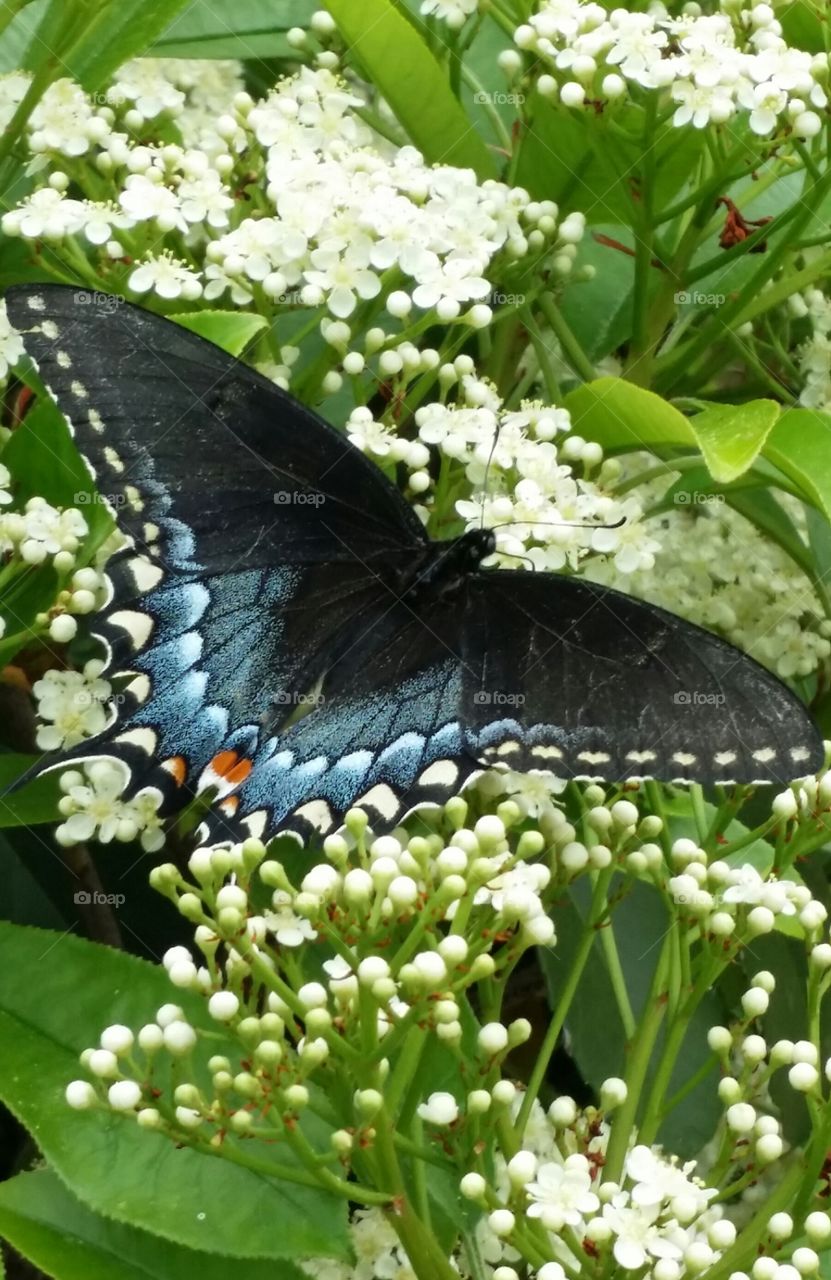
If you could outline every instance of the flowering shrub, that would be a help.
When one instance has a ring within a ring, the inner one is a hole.
[[[124,1274],[277,1276],[326,1280],[792,1279],[827,1274],[831,1255],[827,875],[831,772],[754,788],[568,782],[547,771],[487,770],[443,807],[410,814],[390,833],[372,831],[360,808],[321,843],[198,844],[199,804],[165,822],[153,787],[130,789],[127,767],[100,757],[24,782],[39,753],[74,749],[103,730],[124,697],[91,634],[111,589],[106,563],[120,545],[118,495],[99,494],[1,307],[0,372],[5,390],[0,473],[0,637],[7,716],[2,803],[11,892],[0,939],[0,1096],[35,1139],[0,1188],[0,1236],[44,1273],[69,1280],[124,1260]],[[67,2],[60,14],[15,0],[0,13],[3,283],[55,280],[75,287],[77,307],[137,302],[218,343],[328,418],[398,486],[435,538],[493,527],[495,567],[576,574],[639,596],[717,632],[793,685],[824,730],[829,725],[831,453],[828,50],[819,9],[728,1],[609,9],[583,0],[330,0],[325,9],[256,0],[219,20],[208,5]]]

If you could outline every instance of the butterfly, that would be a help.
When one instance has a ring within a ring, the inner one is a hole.
[[[107,564],[109,600],[93,625],[107,652],[107,677],[122,691],[106,730],[58,759],[116,757],[129,768],[130,790],[158,785],[168,811],[212,787],[214,832],[323,834],[336,830],[349,807],[362,806],[377,830],[389,829],[415,807],[444,801],[480,771],[497,766],[610,781],[648,777],[689,782],[784,781],[822,765],[822,741],[800,700],[774,676],[730,644],[664,610],[575,576],[482,567],[496,547],[494,531],[476,528],[448,541],[433,540],[395,485],[339,432],[254,370],[172,321],[108,296],[47,285],[15,288],[7,293],[8,313],[66,420],[99,492],[111,506],[128,543]]]

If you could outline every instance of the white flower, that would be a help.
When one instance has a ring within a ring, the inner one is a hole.
[[[372,454],[376,457],[387,457],[396,439],[395,435],[373,418],[370,410],[359,407],[353,410],[346,425],[347,437],[352,444],[363,452]]]
[[[200,296],[202,289],[198,276],[184,263],[177,259],[167,250],[156,256],[150,254],[134,269],[129,278],[128,285],[136,293],[146,293],[153,290],[163,299],[172,300],[181,297],[187,301],[192,301]]]
[[[478,0],[423,0],[420,12],[425,15],[434,15],[439,19],[446,22],[452,28],[458,28],[463,25],[468,16],[476,12],[478,5]]]
[[[21,337],[12,326],[8,318],[5,300],[0,300],[0,378],[5,378],[10,368],[18,362],[24,354],[24,347]],[[4,466],[0,478],[0,488],[5,488],[9,482],[9,473]],[[0,505],[5,505],[12,500],[8,494],[3,494],[0,498]]]
[[[700,1184],[687,1176],[695,1167],[694,1160],[680,1167],[674,1160],[668,1159],[648,1146],[640,1144],[632,1148],[626,1160],[625,1172],[628,1178],[635,1184],[631,1191],[631,1199],[634,1204],[644,1208],[660,1205],[679,1196],[690,1197],[699,1204],[699,1212],[703,1212],[709,1201],[717,1194],[717,1190],[702,1188]]]
[[[61,78],[48,87],[32,113],[28,123],[30,149],[35,152],[56,151],[70,158],[86,154],[93,140],[100,141],[109,131],[109,125],[104,118],[96,114],[86,94],[72,79]]]
[[[683,1251],[677,1242],[669,1238],[669,1232],[657,1223],[660,1210],[659,1205],[628,1207],[626,1194],[620,1194],[603,1206],[603,1217],[613,1231],[615,1238],[613,1253],[618,1264],[626,1270],[638,1270],[647,1264],[650,1258],[659,1259],[663,1258],[677,1260],[683,1256]]]
[[[185,179],[178,187],[178,196],[182,215],[187,223],[205,223],[214,228],[226,227],[229,221],[228,212],[234,205],[233,198],[215,169],[206,169],[206,171],[192,178]]]
[[[296,947],[315,939],[318,934],[308,919],[294,913],[290,896],[286,891],[276,890],[272,897],[272,910],[267,910],[263,913],[268,930],[275,938],[279,946]]]
[[[28,90],[31,78],[28,73],[17,71],[0,76],[0,129],[5,129],[23,98]]]
[[[68,234],[73,234],[84,225],[84,206],[82,202],[68,198],[61,192],[48,186],[35,191],[15,208],[4,214],[2,220],[2,227],[5,233],[12,236],[20,235],[28,239],[38,239],[57,240]]]
[[[79,843],[95,837],[103,843],[108,843],[115,839],[125,807],[121,798],[128,781],[127,768],[118,762],[114,761],[98,761],[86,767],[86,782],[75,771],[62,775],[61,784],[66,792],[66,800],[61,802],[61,812],[69,812],[69,816],[58,830],[67,843]]]
[[[564,1226],[580,1227],[584,1216],[596,1213],[601,1203],[591,1188],[591,1176],[588,1162],[583,1155],[568,1156],[564,1164],[549,1161],[539,1166],[535,1180],[526,1185],[525,1191],[531,1201],[526,1214],[532,1218],[539,1218],[547,1229],[556,1232],[561,1231]]]
[[[185,230],[187,225],[180,208],[180,201],[176,194],[160,182],[151,180],[146,174],[136,173],[128,176],[120,198],[121,206],[130,219],[137,223],[143,221],[155,220],[161,230],[170,231],[176,229]]]
[[[310,257],[312,268],[305,271],[306,281],[323,291],[330,311],[339,318],[345,318],[352,314],[359,299],[364,300],[376,297],[382,287],[376,273],[369,269],[369,254],[365,245],[354,245],[341,252],[335,249],[323,248],[312,251]]]
[[[485,298],[491,292],[489,283],[481,274],[481,265],[479,261],[460,257],[450,258],[443,262],[436,257],[429,267],[419,273],[419,283],[413,293],[413,299],[416,305],[425,310],[435,308],[439,309],[444,318],[451,319],[458,315],[461,309],[461,304]]]
[[[104,731],[108,718],[106,704],[111,692],[111,685],[100,677],[100,662],[93,660],[86,664],[84,672],[49,670],[33,686],[33,692],[38,704],[37,712],[40,719],[53,723],[41,725],[37,731],[37,745],[41,750],[53,751],[74,746],[85,739]]]
[[[172,81],[169,72],[175,69],[174,64],[163,59],[144,58],[133,60],[120,67],[108,95],[110,101],[117,105],[127,100],[147,120],[154,118],[164,111],[176,113],[185,103],[185,95]]]

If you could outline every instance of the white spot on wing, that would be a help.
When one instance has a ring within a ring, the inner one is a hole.
[[[715,754],[714,761],[717,765],[722,766],[734,763],[737,757],[737,753],[733,751],[723,751]]]
[[[76,380],[71,383],[70,391],[73,395],[80,399],[87,399],[89,394],[85,386],[80,381]]]
[[[130,636],[135,648],[140,649],[147,643],[153,628],[153,620],[145,613],[136,611],[120,610],[111,614],[109,618],[110,622],[126,631]]]
[[[458,767],[452,760],[441,760],[433,763],[422,772],[418,780],[420,785],[429,786],[435,785],[449,787],[454,785],[458,777],[459,771]]]
[[[151,682],[149,677],[142,673],[135,676],[125,688],[136,698],[139,703],[146,701],[150,694],[151,690]]]
[[[399,808],[399,801],[394,791],[387,784],[378,784],[354,802],[356,806],[371,805],[383,818],[391,820],[396,816]]]
[[[65,369],[70,368],[72,364],[71,358],[67,352],[63,351],[58,351],[56,354],[56,361],[59,367]]]
[[[610,762],[611,758],[609,754],[601,751],[595,752],[588,751],[578,752],[577,759],[585,762],[589,764],[594,765]]]
[[[150,727],[137,727],[117,736],[115,742],[137,746],[151,757],[155,752],[158,739],[156,734]]]
[[[242,825],[246,827],[251,836],[258,839],[262,836],[266,829],[268,818],[266,810],[257,810],[241,820]]]
[[[164,576],[163,570],[159,567],[143,557],[135,557],[129,561],[128,565],[138,589],[143,592],[148,592],[158,585]]]
[[[303,819],[319,832],[323,833],[328,831],[332,825],[332,815],[329,805],[323,800],[317,800],[307,803],[295,810],[295,816]]]
[[[552,745],[537,745],[531,748],[531,753],[536,756],[542,759],[563,759],[563,753],[560,748]]]
[[[626,760],[639,764],[654,761],[657,757],[654,751],[647,750],[643,751],[631,751],[626,754]]]
[[[810,752],[808,748],[802,747],[795,748],[792,748],[790,752],[791,757],[795,762],[803,761],[810,758]]]
[[[753,759],[758,762],[762,763],[766,763],[772,760],[776,757],[776,753],[775,749],[769,748],[764,748],[752,753]]]
[[[26,298],[26,304],[30,310],[37,312],[43,312],[46,308],[45,299],[40,295],[31,295]]]
[[[694,754],[682,752],[675,752],[672,757],[672,761],[684,767],[695,765],[697,758]]]

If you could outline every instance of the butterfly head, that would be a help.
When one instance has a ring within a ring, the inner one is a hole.
[[[495,553],[497,544],[496,533],[491,529],[482,527],[469,530],[458,540],[458,545],[464,558],[469,559],[469,566],[471,570],[478,568],[482,561]]]

